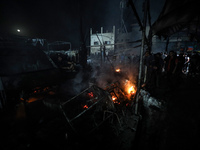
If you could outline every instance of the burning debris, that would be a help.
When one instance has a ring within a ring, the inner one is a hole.
[[[120,73],[120,69],[116,69],[115,72]]]
[[[126,103],[127,106],[129,102],[130,103],[133,103],[133,100],[135,96],[136,91],[133,85],[130,84],[130,81],[127,80],[123,83],[121,85],[119,81],[118,81],[111,84],[107,86],[106,86],[105,90],[106,90],[111,94],[113,102],[116,103],[120,104],[125,103]]]
[[[125,82],[126,84],[122,86],[119,82],[114,82],[103,89],[95,85],[92,86],[84,90],[79,94],[64,102],[60,103],[60,109],[67,123],[67,133],[71,133],[72,129],[74,135],[78,135],[81,137],[86,137],[91,139],[95,138],[99,139],[94,142],[101,142],[105,140],[106,137],[113,136],[109,140],[115,143],[111,147],[118,145],[118,144],[122,147],[126,147],[127,144],[131,145],[134,139],[135,133],[139,119],[139,116],[134,115],[134,100],[136,89],[132,88],[135,86],[129,84],[129,82]],[[126,137],[130,137],[125,141],[122,140]],[[118,141],[116,143],[113,141]],[[100,137],[104,139],[100,139]]]
[[[129,140],[129,144],[134,140],[135,133],[139,119],[139,116],[134,114],[135,104],[135,97],[137,89],[134,82],[124,74],[124,70],[118,69],[114,70],[109,68],[105,69],[97,76],[92,76],[97,78],[95,78],[94,82],[91,82],[90,87],[84,90],[78,94],[67,100],[62,99],[46,100],[43,101],[46,106],[53,108],[53,107],[60,111],[66,122],[66,131],[69,138],[71,134],[72,135],[78,137],[82,137],[92,139],[92,140],[96,138],[98,142],[103,141],[108,137],[111,136],[112,142],[118,141],[116,145],[126,145]],[[125,136],[130,138],[128,140],[124,141]],[[110,75],[107,71],[111,71]]]
[[[57,87],[56,86],[52,87],[48,86],[46,87],[36,87],[32,89],[26,90],[27,91],[23,90],[21,91],[20,96],[20,100],[27,103],[36,102],[34,101],[42,100],[48,97],[48,96],[55,95]]]
[[[121,126],[122,124],[123,117],[126,117],[126,114],[132,115],[132,112],[136,90],[133,85],[128,81],[124,81],[123,85],[119,82],[115,82],[111,84],[106,86],[105,89],[99,88],[98,86],[94,85],[68,100],[60,104],[60,108],[67,121],[68,125],[73,129],[75,133],[82,134],[90,134],[102,125],[103,123],[108,121],[115,122],[116,126]]]
[[[91,132],[100,125],[103,121],[107,119],[106,113],[104,112],[113,112],[114,114],[114,105],[110,95],[108,92],[96,86],[92,86],[92,87],[86,89],[82,92],[74,97],[65,102],[59,105],[68,123],[75,132],[82,133],[86,134]],[[111,115],[108,116],[111,117]]]

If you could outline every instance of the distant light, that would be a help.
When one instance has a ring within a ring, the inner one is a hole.
[[[20,32],[22,30],[18,29],[17,28],[17,32]]]

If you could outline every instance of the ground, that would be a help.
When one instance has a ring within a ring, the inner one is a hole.
[[[115,130],[114,128],[104,127],[105,130],[99,130],[100,134],[97,132],[98,135],[94,136],[96,138],[90,139],[87,137],[82,137],[70,136],[72,135],[66,127],[66,121],[63,115],[62,115],[56,109],[54,110],[47,108],[42,101],[38,101],[29,104],[24,108],[20,105],[11,108],[5,111],[1,112],[0,120],[1,124],[1,142],[0,149],[4,150],[15,149],[35,149],[39,147],[41,148],[68,149],[78,149],[82,148],[95,149],[136,149],[140,150],[143,149],[166,150],[174,148],[179,149],[192,149],[200,148],[199,140],[200,140],[199,130],[200,122],[200,104],[199,99],[200,83],[200,79],[197,75],[196,77],[185,76],[179,85],[171,89],[164,86],[155,90],[152,96],[165,102],[164,108],[160,110],[153,107],[148,110],[141,106],[141,121],[139,122],[137,131],[130,127],[118,136],[110,132],[111,130]],[[130,125],[135,123],[134,122],[130,122],[131,118],[126,118]],[[23,108],[29,110],[23,115]],[[135,141],[129,139],[134,137],[135,135]],[[118,146],[120,142],[124,144],[119,147]],[[21,106],[21,112],[18,110]]]
[[[194,77],[190,76],[185,76],[181,83],[175,87],[167,90],[165,89],[159,89],[154,93],[154,97],[159,97],[157,98],[165,101],[165,108],[161,111],[153,108],[148,111],[143,110],[143,120],[140,125],[141,127],[137,141],[139,142],[137,148],[140,149],[166,150],[171,149],[196,149],[200,148],[199,140],[200,140],[199,130],[200,120],[200,100],[199,102],[200,83],[199,76]]]

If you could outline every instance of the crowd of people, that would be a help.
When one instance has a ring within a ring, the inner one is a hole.
[[[180,52],[178,56],[175,51],[170,51],[168,55],[160,53],[152,54],[147,50],[145,53],[144,60],[145,71],[144,84],[141,86],[143,87],[150,91],[152,91],[156,88],[161,88],[159,87],[163,84],[163,80],[165,84],[168,84],[166,86],[173,89],[173,88],[178,86],[182,81],[184,75],[190,75],[194,76],[199,74],[200,72],[200,56],[198,53],[188,54],[186,55],[182,52]]]

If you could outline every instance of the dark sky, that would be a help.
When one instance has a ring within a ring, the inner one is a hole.
[[[111,30],[113,25],[119,28],[120,24],[120,9],[119,4],[121,0],[33,0],[0,0],[0,30],[4,32],[14,33],[17,34],[16,30],[19,28],[21,30],[20,34],[26,36],[33,37],[44,38],[50,41],[56,40],[60,40],[72,42],[72,48],[79,48],[80,38],[80,18],[82,18],[82,23],[84,35],[89,38],[89,30],[91,27],[95,31],[99,30],[102,25],[104,29]],[[142,14],[142,8],[141,0],[133,0],[135,3],[139,13]],[[154,5],[158,6],[159,11],[162,7],[158,5],[159,0],[151,0],[154,8]],[[152,10],[156,10],[157,9],[152,8]],[[153,11],[153,15],[156,13]]]

